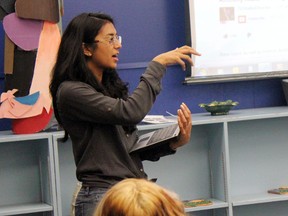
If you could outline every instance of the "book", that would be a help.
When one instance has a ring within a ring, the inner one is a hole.
[[[213,202],[209,200],[205,199],[196,199],[194,200],[187,200],[183,201],[184,207],[187,208],[202,206],[208,206],[213,204]]]
[[[288,195],[288,187],[281,187],[279,188],[268,190],[268,193],[276,194],[283,195]]]

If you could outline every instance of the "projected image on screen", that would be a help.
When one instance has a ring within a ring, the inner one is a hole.
[[[232,75],[247,75],[252,73],[254,76],[261,75],[266,75],[272,72],[271,76],[285,72],[287,75],[288,65],[288,0],[193,0],[189,0],[189,6],[190,26],[192,46],[203,55],[200,57],[194,57],[195,66],[192,68],[191,77],[206,77]]]

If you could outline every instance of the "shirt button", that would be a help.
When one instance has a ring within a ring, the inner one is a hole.
[[[107,110],[109,112],[112,110],[110,106]]]
[[[126,137],[129,137],[129,134],[126,134]]]
[[[141,172],[143,172],[143,169],[140,169]]]

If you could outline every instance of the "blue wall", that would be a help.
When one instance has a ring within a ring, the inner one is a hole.
[[[116,22],[116,27],[119,33],[123,38],[123,46],[120,52],[119,74],[125,81],[129,82],[131,92],[137,86],[140,76],[145,69],[144,67],[156,55],[175,48],[184,45],[186,40],[185,35],[185,27],[184,0],[146,0],[142,1],[128,0],[87,0],[83,1],[75,0],[64,0],[64,4],[63,29],[65,29],[69,21],[75,16],[83,12],[104,12],[113,16]],[[253,108],[260,107],[279,106],[286,105],[285,98],[282,90],[281,79],[277,79],[223,83],[208,84],[186,85],[182,84],[186,75],[179,66],[168,67],[167,73],[163,80],[163,89],[150,113],[151,114],[161,114],[165,115],[166,110],[175,114],[181,102],[185,102],[189,106],[193,113],[203,112],[202,108],[197,107],[199,103],[207,103],[213,100],[224,100],[231,99],[241,103],[235,109]],[[206,28],[210,26],[203,26]]]
[[[145,65],[155,56],[160,53],[170,50],[185,44],[185,27],[184,0],[147,0],[143,1],[127,0],[116,1],[114,0],[86,0],[80,3],[75,0],[64,1],[65,10],[63,20],[63,26],[64,28],[72,17],[84,11],[102,11],[111,14],[116,21],[116,27],[120,35],[123,35],[123,47],[120,52],[120,68],[119,73],[123,79],[129,82],[131,91],[136,87],[139,77],[146,68],[132,68],[138,66]],[[182,83],[186,75],[179,66],[168,67],[167,73],[163,81],[163,90],[157,100],[150,114],[165,114],[166,110],[175,113],[179,105],[182,101],[188,104],[193,113],[203,112],[202,108],[197,107],[199,103],[207,103],[213,100],[223,100],[232,99],[240,103],[236,109],[276,106],[286,105],[281,83],[281,79],[277,79],[250,81],[210,84],[184,85]]]

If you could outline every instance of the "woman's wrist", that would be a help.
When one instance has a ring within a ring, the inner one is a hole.
[[[157,62],[162,65],[166,68],[167,66],[167,62],[166,64],[165,57],[164,59],[162,55],[159,55],[155,57],[151,60]]]

